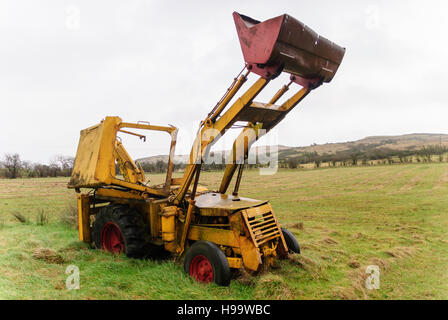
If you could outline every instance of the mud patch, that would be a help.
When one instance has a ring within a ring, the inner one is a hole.
[[[38,260],[41,260],[47,262],[45,263],[58,264],[63,264],[65,261],[63,257],[53,250],[52,249],[44,248],[38,248],[33,251],[32,257]]]

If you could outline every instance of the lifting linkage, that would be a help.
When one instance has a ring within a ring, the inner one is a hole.
[[[219,193],[226,193],[227,189],[238,166],[240,167],[238,174],[238,177],[233,194],[237,195],[242,173],[243,166],[248,157],[251,145],[267,133],[274,127],[299,103],[316,87],[302,88],[282,105],[276,106],[277,110],[280,110],[284,112],[280,117],[274,121],[254,124],[255,123],[250,123],[248,127],[244,128],[238,137],[236,138],[231,151],[231,158],[225,169],[219,190]],[[282,87],[270,101],[269,106],[274,101],[276,101],[286,92],[293,81],[291,80],[289,84]]]
[[[274,77],[265,77],[261,76],[220,118],[220,113],[224,110],[226,106],[246,81],[251,69],[249,65],[247,72],[241,76],[218,106],[215,111],[208,116],[202,123],[190,154],[189,161],[183,176],[183,182],[172,201],[177,204],[183,200],[190,187],[195,173],[198,174],[197,169],[208,155],[210,148],[235,122],[239,120],[239,116],[245,109],[251,105],[253,100],[266,86]],[[281,118],[268,122],[255,123],[249,122],[235,141],[233,147],[233,155],[231,163],[227,165],[223,180],[219,191],[224,194],[235,171],[237,164],[242,157],[246,158],[251,145],[259,138],[261,137],[259,129],[264,129],[266,133],[282,120],[281,119],[301,101],[313,88],[309,87],[300,90],[283,104],[279,106],[267,104],[272,110],[277,110],[282,112]],[[282,87],[270,101],[277,101],[289,88],[295,77],[291,76],[292,80],[289,84]],[[240,143],[244,143],[244,138],[247,142],[244,145],[244,150],[243,154],[238,153]],[[257,134],[248,134],[248,132],[255,129]],[[248,141],[247,137],[254,137]]]

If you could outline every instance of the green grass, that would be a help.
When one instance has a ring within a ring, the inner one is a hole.
[[[280,223],[294,233],[301,244],[303,255],[280,261],[275,268],[252,277],[245,275],[234,278],[229,287],[198,284],[185,275],[181,263],[172,259],[161,261],[141,261],[90,249],[77,240],[77,231],[67,224],[61,223],[61,216],[66,215],[75,198],[74,192],[65,188],[67,178],[0,180],[0,295],[1,299],[418,299],[448,299],[448,211],[448,164],[422,164],[337,168],[309,170],[282,170],[271,176],[260,176],[256,170],[244,172],[240,195],[260,199],[270,199]],[[373,264],[380,266],[380,290],[367,290],[364,285],[366,266]],[[80,267],[80,290],[65,289],[66,267],[72,264]],[[222,172],[204,172],[200,183],[212,189],[217,188]],[[149,175],[154,184],[163,180],[163,175]],[[24,223],[18,221],[12,213],[19,213],[27,219]]]

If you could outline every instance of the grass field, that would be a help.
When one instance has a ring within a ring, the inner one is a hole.
[[[418,299],[448,299],[448,164],[421,164],[305,170],[283,170],[272,176],[260,176],[256,170],[245,172],[240,195],[260,199],[270,199],[280,223],[294,233],[301,244],[303,254],[280,261],[275,268],[253,277],[244,275],[234,278],[229,287],[198,284],[185,275],[181,263],[173,260],[151,261],[134,260],[91,249],[77,241],[77,231],[71,226],[61,222],[61,217],[66,216],[74,202],[74,191],[65,189],[67,178],[0,180],[0,298],[5,299]],[[67,290],[65,286],[67,265],[76,265],[80,268],[81,281],[79,290]],[[365,289],[366,270],[367,265],[377,265],[380,269],[380,290]],[[217,186],[222,173],[204,172],[201,183],[212,188]],[[18,221],[12,213],[21,213],[27,220],[23,223]],[[154,181],[161,180],[162,176],[155,176]],[[47,216],[48,221],[38,219]]]

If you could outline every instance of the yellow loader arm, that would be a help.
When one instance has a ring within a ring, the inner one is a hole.
[[[132,183],[139,184],[145,184],[145,177],[144,172],[141,167],[138,166],[130,156],[120,141],[116,140],[115,145],[114,155],[117,163],[123,176],[125,181]]]

